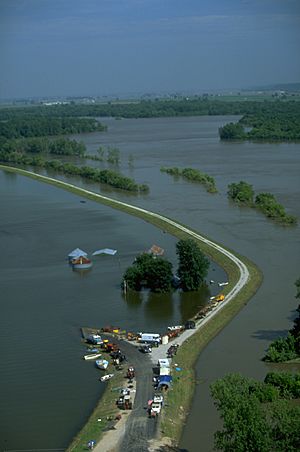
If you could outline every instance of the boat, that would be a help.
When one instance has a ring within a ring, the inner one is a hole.
[[[100,381],[103,382],[104,382],[110,379],[115,375],[113,374],[107,374],[105,375],[101,377],[100,376]]]
[[[73,269],[77,269],[82,270],[90,269],[92,266],[93,265],[91,260],[84,256],[80,256],[76,258],[71,260],[71,264],[73,268]]]
[[[91,353],[93,354],[89,353],[91,354],[85,355],[84,354],[83,359],[86,360],[91,360],[96,359],[101,357],[101,353]]]
[[[104,359],[99,359],[101,360],[96,360],[96,362],[95,362],[97,367],[102,370],[106,370],[109,364],[109,362],[108,361]]]

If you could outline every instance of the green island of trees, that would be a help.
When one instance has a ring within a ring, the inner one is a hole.
[[[262,140],[271,142],[274,141],[295,141],[300,140],[300,107],[299,102],[287,102],[289,103],[277,102],[272,103],[268,102],[262,106],[262,108],[252,112],[245,110],[243,117],[236,123],[229,123],[219,129],[219,133],[221,140]]]
[[[168,167],[161,167],[160,171],[176,177],[182,177],[187,180],[198,183],[202,184],[206,188],[207,192],[212,193],[217,193],[217,189],[215,185],[215,181],[214,178],[196,169],[188,168],[180,169],[176,167],[166,168]]]
[[[264,358],[264,361],[271,362],[284,362],[292,360],[300,360],[300,303],[297,309],[297,317],[295,318],[293,327],[289,331],[286,337],[279,338],[271,343]],[[296,298],[299,299],[300,297],[300,277],[295,283],[297,291]]]
[[[218,380],[211,385],[211,392],[217,408],[220,413],[223,423],[223,428],[215,433],[215,449],[227,452],[269,452],[298,451],[300,444],[300,405],[292,402],[299,402],[300,394],[300,375],[283,372],[271,372],[266,375],[264,382],[260,382],[242,376],[238,374],[230,374]]]
[[[139,292],[142,288],[146,288],[153,292],[170,292],[174,286],[174,279],[172,269],[172,264],[164,258],[156,256],[151,253],[143,253],[137,256],[131,267],[127,268],[123,276],[123,280],[126,287]],[[178,256],[179,264],[177,272],[180,283],[175,287],[180,288],[184,291],[196,291],[203,284],[204,279],[207,275],[209,266],[209,261],[199,248],[193,239],[187,239],[179,241],[176,245],[176,252]]]
[[[265,214],[269,218],[273,220],[282,225],[288,226],[297,224],[297,218],[292,215],[288,215],[285,211],[284,207],[278,203],[274,195],[270,193],[260,193],[256,195],[254,200],[254,191],[252,185],[244,181],[240,181],[239,183],[233,183],[228,185],[228,191],[227,193],[229,198],[238,204],[254,208],[256,208]]]

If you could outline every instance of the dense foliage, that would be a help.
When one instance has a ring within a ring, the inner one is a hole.
[[[211,392],[223,421],[223,428],[215,433],[215,449],[227,452],[267,452],[298,451],[300,447],[300,406],[291,404],[281,398],[295,398],[299,396],[297,385],[299,386],[299,375],[295,377],[291,375],[277,375],[272,373],[267,375],[264,384],[237,374],[229,374],[211,385]]]
[[[267,193],[261,193],[256,196],[255,201],[255,206],[264,213],[267,217],[275,220],[283,224],[287,225],[291,224],[292,225],[297,223],[297,220],[295,216],[289,215],[286,213],[284,207],[278,203],[274,195]]]
[[[102,131],[106,130],[106,126],[104,126],[95,119],[87,118],[54,117],[48,116],[32,116],[27,113],[20,114],[17,109],[14,114],[12,114],[10,119],[4,121],[0,121],[0,136],[7,139],[18,138],[23,138],[71,134],[87,132]],[[1,116],[1,109],[0,111],[0,118]]]
[[[180,287],[185,291],[193,291],[198,290],[207,275],[210,263],[204,254],[199,248],[196,242],[192,239],[187,239],[181,240],[176,244],[176,252],[178,256],[179,264],[177,274],[180,279]]]
[[[292,360],[296,358],[300,358],[300,303],[296,311],[297,315],[294,321],[294,325],[289,331],[287,337],[279,338],[271,343],[264,358],[265,361],[274,362],[282,362]],[[296,298],[300,298],[300,277],[295,283],[297,292],[296,294]]]
[[[245,110],[244,115],[237,123],[229,123],[219,129],[219,135],[222,140],[255,140],[278,141],[293,141],[300,140],[300,104],[297,102],[272,102],[263,103],[262,108],[256,110],[252,112]]]
[[[229,123],[219,129],[219,134],[221,139],[224,140],[240,140],[247,139],[247,135],[244,130],[244,128],[242,124],[238,122],[239,123]]]
[[[243,181],[238,182],[240,183],[233,183],[228,185],[228,197],[235,202],[241,205],[245,205],[249,207],[254,207],[258,209],[264,213],[267,217],[283,225],[293,225],[297,224],[297,217],[287,214],[283,206],[277,202],[275,196],[269,193],[260,193],[256,196],[254,201],[254,191],[252,185],[249,184]]]
[[[228,186],[228,197],[239,204],[246,205],[252,207],[253,205],[254,191],[252,185],[249,184],[243,181],[238,182],[240,183],[233,183],[229,185]]]
[[[209,193],[216,193],[217,191],[214,178],[198,170],[192,168],[188,168],[180,169],[176,167],[171,168],[161,167],[161,171],[176,177],[180,176],[190,181],[199,183],[203,185]]]
[[[156,257],[148,253],[144,253],[136,258],[132,266],[127,269],[123,276],[123,279],[129,288],[138,291],[143,287],[148,288],[153,292],[168,292],[171,290],[173,277],[172,268],[172,264],[165,259],[160,257]]]

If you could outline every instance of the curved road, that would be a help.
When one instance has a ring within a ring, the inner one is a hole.
[[[164,358],[169,344],[160,346],[157,350],[153,350],[151,359],[147,356],[141,356],[130,344],[130,349],[123,341],[123,348],[125,345],[126,351],[136,368],[138,375],[134,408],[127,422],[125,434],[121,444],[120,450],[123,452],[144,452],[148,451],[148,441],[155,436],[156,430],[156,421],[148,419],[145,408],[147,401],[152,395],[152,362],[157,363],[158,358]],[[228,258],[238,267],[240,275],[239,279],[233,288],[226,296],[225,300],[214,309],[203,319],[197,322],[196,326],[196,330],[186,330],[180,337],[176,339],[177,343],[181,344],[197,330],[208,321],[240,292],[247,283],[249,279],[249,272],[247,266],[238,258],[233,254],[219,245],[182,225],[162,215],[119,201],[110,198],[59,180],[16,168],[6,167],[0,164],[0,168],[18,173],[74,192],[83,195],[87,195],[97,199],[109,202],[111,206],[128,208],[132,213],[137,212],[142,213],[151,218],[158,219],[193,238],[202,242],[217,250]]]

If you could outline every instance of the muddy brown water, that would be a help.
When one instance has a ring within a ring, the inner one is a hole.
[[[80,342],[79,327],[114,323],[127,329],[163,331],[167,325],[184,321],[207,299],[210,291],[203,291],[196,296],[177,294],[167,296],[143,294],[124,299],[119,288],[122,273],[138,253],[155,243],[166,249],[166,255],[176,266],[175,239],[141,220],[80,198],[71,194],[26,178],[0,171],[1,202],[0,235],[1,259],[1,374],[2,401],[0,411],[0,444],[2,450],[64,448],[86,420],[102,391],[95,366],[80,359],[85,349]],[[227,184],[243,180],[252,183],[256,190],[273,192],[290,213],[300,216],[300,144],[221,143],[218,138],[218,126],[237,118],[222,117],[123,120],[103,119],[109,128],[107,133],[80,135],[92,154],[101,145],[120,148],[120,170],[140,182],[150,184],[150,194],[141,196],[131,195],[74,179],[70,181],[116,198],[163,214],[185,224],[248,257],[258,264],[264,273],[263,285],[251,301],[209,345],[200,356],[197,365],[197,389],[180,445],[191,452],[212,450],[214,432],[220,423],[209,394],[209,383],[228,372],[235,371],[257,378],[263,378],[268,369],[260,360],[271,340],[284,333],[290,326],[297,304],[294,298],[294,282],[300,276],[299,227],[284,228],[274,224],[256,211],[230,205],[226,196]],[[215,177],[220,194],[210,195],[200,186],[160,173],[160,166],[195,167]],[[97,257],[91,271],[83,275],[72,272],[65,259],[68,252],[77,246],[89,252],[106,247],[119,249],[116,257]],[[208,279],[224,280],[227,276],[214,264]],[[110,167],[106,162],[89,162],[101,168]],[[129,165],[129,155],[133,155],[133,165]],[[215,285],[209,287],[212,293],[218,289]]]

